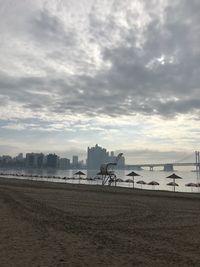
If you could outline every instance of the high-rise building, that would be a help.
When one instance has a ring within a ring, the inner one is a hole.
[[[115,162],[116,158],[113,151],[110,152],[109,161],[111,162]]]
[[[123,156],[121,157],[120,157],[117,163],[117,164],[116,168],[119,169],[124,169],[125,167],[125,157]],[[115,158],[116,160],[116,157]]]
[[[23,159],[23,153],[19,153],[16,157],[16,161],[22,161]]]
[[[69,169],[70,167],[70,160],[66,158],[60,158],[59,161],[59,168],[63,170]]]
[[[12,157],[8,155],[3,155],[1,158],[1,160],[3,164],[7,164],[12,162]]]
[[[59,157],[55,154],[49,154],[47,155],[46,166],[49,168],[57,168],[58,166]]]
[[[44,154],[42,153],[27,153],[26,156],[26,167],[29,168],[42,168],[43,166]]]
[[[107,162],[109,159],[109,154],[106,149],[101,147],[97,144],[95,145],[97,146],[89,148],[88,146],[87,157],[87,168],[90,169],[94,169],[99,170],[101,164]]]
[[[33,168],[34,166],[34,153],[26,153],[26,167],[29,168]]]
[[[72,166],[73,168],[77,168],[79,166],[78,157],[79,156],[75,155],[72,157]]]

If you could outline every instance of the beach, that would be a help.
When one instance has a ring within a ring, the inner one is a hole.
[[[182,193],[176,193],[164,191],[155,191],[94,185],[63,184],[13,179],[0,178],[0,267],[19,267],[72,266],[200,266],[200,194]]]

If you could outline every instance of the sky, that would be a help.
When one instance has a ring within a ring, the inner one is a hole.
[[[98,144],[110,151],[123,152],[127,163],[173,161],[181,159],[199,149],[200,135],[200,0],[82,0],[76,1],[68,0],[0,0],[0,154],[16,155],[21,152],[54,152],[67,157],[77,154],[86,159],[87,148]]]

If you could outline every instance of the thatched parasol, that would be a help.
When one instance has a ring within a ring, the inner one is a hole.
[[[177,179],[181,179],[183,178],[179,176],[174,173],[169,176],[165,178],[168,178],[173,179],[173,182],[172,182],[174,186],[174,193],[175,191],[175,186],[178,186],[178,184],[176,184],[175,180]],[[166,185],[173,185],[169,183],[169,184]]]
[[[133,180],[131,179],[126,179],[125,182],[129,183],[133,183]]]
[[[185,186],[190,187],[191,187],[191,190],[192,192],[194,187],[198,187],[198,184],[190,182],[191,183],[185,184]]]
[[[80,184],[81,175],[87,175],[81,171],[79,171],[77,172],[73,175],[78,175],[79,177],[79,182]]]
[[[124,182],[124,180],[120,178],[118,178],[117,177],[116,182]]]
[[[148,183],[148,185],[152,185],[152,189],[154,189],[156,185],[159,185],[159,183],[155,181],[152,181]]]
[[[141,176],[133,171],[132,172],[126,175],[127,176],[131,176],[133,180],[132,179],[133,183],[133,189],[134,187],[134,177],[137,176]]]
[[[136,183],[141,185],[141,189],[142,187],[142,185],[146,185],[146,182],[142,180],[138,181]]]
[[[174,190],[175,193],[175,187],[180,185],[178,185],[178,184],[173,181],[173,182],[168,183],[167,185],[169,186],[173,186]]]

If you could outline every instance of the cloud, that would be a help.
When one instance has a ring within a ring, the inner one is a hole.
[[[71,47],[73,50],[73,46],[77,45],[76,44],[76,38],[75,33],[73,29],[67,28],[65,30],[65,25],[59,17],[52,14],[47,10],[49,9],[45,9],[38,11],[38,14],[30,20],[30,26],[29,24],[31,36],[34,36],[38,44],[49,48],[49,45],[54,51],[54,47],[59,45],[62,48],[67,47]]]
[[[169,162],[167,163],[187,162],[193,162],[194,158],[194,153],[192,153],[188,151],[175,151],[173,150],[165,151],[149,149],[131,150],[123,150],[125,157],[129,159],[128,160],[127,164],[131,164],[150,163],[164,163]],[[116,154],[121,152],[120,150],[118,151],[117,149]]]
[[[0,79],[0,93],[11,100],[21,104],[31,110],[36,110],[46,108],[51,112],[58,113],[84,113],[91,117],[100,113],[112,116],[140,114],[150,115],[174,116],[180,113],[185,114],[200,110],[198,100],[200,96],[199,83],[199,28],[198,3],[192,0],[189,6],[188,1],[177,1],[163,5],[162,1],[157,2],[157,8],[161,13],[156,15],[152,10],[156,7],[151,3],[135,1],[135,7],[126,6],[120,1],[113,1],[112,4],[93,5],[87,18],[89,23],[84,26],[87,30],[84,34],[78,31],[78,25],[69,24],[60,16],[44,6],[30,13],[31,17],[25,18],[29,23],[24,32],[26,38],[30,38],[29,42],[32,47],[36,46],[42,57],[46,74],[41,76],[27,75],[16,77],[2,72]],[[84,46],[83,42],[87,42],[87,46],[93,57],[98,57],[99,62],[103,62],[101,66],[94,65],[94,70],[92,76],[87,71],[92,67],[87,53],[83,50]],[[107,6],[109,11],[104,14],[103,12]],[[82,68],[80,74],[77,65]],[[99,53],[95,55],[95,48]],[[26,55],[22,60],[26,62]]]
[[[0,43],[1,56],[0,61],[0,115],[6,122],[0,126],[5,131],[50,131],[67,133],[70,141],[76,137],[81,142],[89,142],[81,135],[86,132],[92,142],[96,138],[104,140],[105,145],[115,144],[109,136],[115,136],[118,143],[122,144],[125,149],[129,145],[119,141],[125,138],[131,147],[137,146],[136,141],[131,141],[131,134],[143,147],[148,146],[148,142],[156,143],[166,149],[170,142],[181,147],[181,141],[177,142],[180,135],[164,127],[165,123],[173,127],[178,124],[183,134],[183,139],[189,136],[188,147],[193,147],[192,138],[198,140],[192,121],[200,119],[200,64],[200,50],[199,46],[200,38],[200,4],[197,0],[153,1],[131,1],[126,0],[98,1],[49,1],[38,0],[32,2],[24,0],[14,5],[12,1],[1,1],[1,7],[0,28],[2,37]],[[170,138],[170,134],[176,137],[176,143]],[[152,132],[151,139],[148,132]]]

